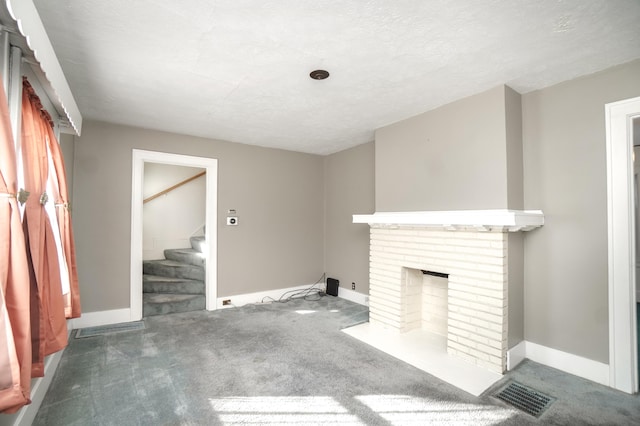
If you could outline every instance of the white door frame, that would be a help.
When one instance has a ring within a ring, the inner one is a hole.
[[[610,369],[609,386],[628,393],[638,393],[637,336],[636,324],[635,259],[635,239],[633,165],[632,155],[633,149],[633,118],[640,116],[640,97],[605,105],[606,132],[608,221],[609,325],[609,365]]]
[[[215,310],[217,297],[217,159],[134,149],[132,155],[132,198],[131,231],[130,300],[131,321],[137,321],[142,318],[143,310],[142,266],[143,258],[143,195],[144,163],[148,162],[202,168],[206,170],[206,187],[205,218],[206,222],[205,235],[208,251],[205,261],[206,305],[206,310]]]

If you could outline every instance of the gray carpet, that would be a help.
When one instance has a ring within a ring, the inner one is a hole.
[[[539,419],[514,409],[490,395],[477,398],[341,333],[339,329],[368,320],[365,307],[329,295],[316,302],[302,300],[206,312],[192,312],[145,318],[146,329],[83,339],[72,339],[65,352],[34,425],[209,425],[258,424],[414,425],[437,424],[466,425],[591,424],[636,424],[640,416],[640,398],[629,396],[527,361],[503,380],[514,378],[558,399]]]

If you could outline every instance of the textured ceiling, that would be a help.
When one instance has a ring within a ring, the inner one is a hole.
[[[327,154],[373,140],[375,129],[504,83],[523,93],[640,58],[640,0],[478,0],[472,1],[376,0],[372,1],[294,0],[180,0],[34,0],[84,118],[243,143],[320,154]],[[310,70],[326,68],[332,75],[322,82],[309,79]]]

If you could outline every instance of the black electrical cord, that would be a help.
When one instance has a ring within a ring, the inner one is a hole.
[[[264,297],[261,301],[261,303],[265,303],[265,301],[269,301],[281,303],[285,303],[292,300],[297,299],[302,299],[310,301],[315,301],[320,300],[324,293],[324,289],[316,287],[319,284],[324,282],[326,274],[324,272],[321,277],[313,284],[309,287],[305,289],[297,290],[291,290],[284,293],[276,300],[269,296]]]

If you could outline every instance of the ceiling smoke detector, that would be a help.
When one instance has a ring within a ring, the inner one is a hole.
[[[315,70],[310,73],[310,77],[313,79],[318,80],[323,80],[329,77],[329,72],[325,70]]]

